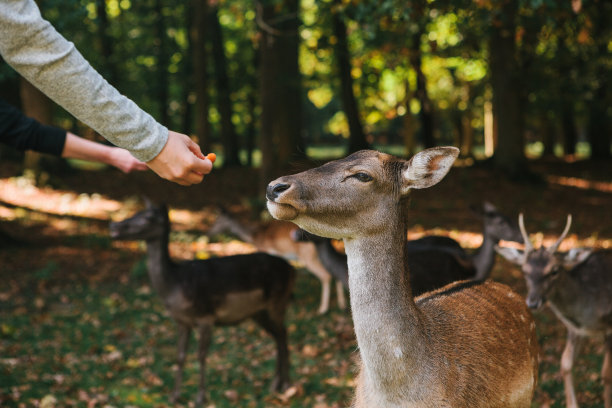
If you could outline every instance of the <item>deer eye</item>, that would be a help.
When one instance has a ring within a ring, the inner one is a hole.
[[[361,182],[368,182],[373,180],[372,176],[371,176],[368,174],[363,172],[359,172],[351,176]]]

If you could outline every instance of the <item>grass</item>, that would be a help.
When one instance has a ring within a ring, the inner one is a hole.
[[[0,362],[0,401],[3,407],[40,406],[41,402],[58,401],[55,406],[86,407],[96,404],[107,407],[166,407],[174,383],[175,363],[175,327],[156,295],[150,289],[143,260],[137,260],[129,273],[100,282],[85,278],[78,280],[65,278],[57,263],[50,262],[40,269],[24,273],[18,294],[0,302],[0,344],[3,350]],[[353,357],[356,350],[349,313],[334,308],[325,316],[316,316],[320,287],[318,281],[305,271],[299,270],[294,298],[287,315],[291,352],[291,376],[295,386],[288,395],[280,395],[267,391],[274,373],[275,349],[273,341],[255,323],[245,322],[235,327],[216,328],[208,360],[207,376],[210,407],[345,407],[349,404],[353,383]],[[564,407],[563,388],[558,366],[565,331],[549,312],[536,313],[543,352],[538,393],[540,397],[532,406]],[[601,346],[593,341],[576,361],[577,391],[585,408],[600,406],[602,388],[598,376],[601,359]],[[184,383],[178,407],[191,407],[196,394],[199,372],[194,335],[185,369]]]
[[[136,263],[128,281],[82,282],[63,282],[55,276],[62,273],[53,262],[32,273],[16,298],[0,304],[2,320],[0,339],[4,351],[0,366],[0,400],[3,407],[35,406],[54,397],[60,406],[88,407],[94,400],[105,406],[166,406],[174,382],[176,329],[157,297],[149,288],[143,261]],[[292,369],[291,376],[296,385],[294,398],[280,396],[267,391],[275,371],[275,348],[273,340],[252,322],[245,322],[235,327],[216,328],[208,360],[207,377],[210,400],[218,407],[314,406],[317,402],[323,406],[345,405],[350,396],[351,360],[355,345],[351,337],[349,317],[345,312],[333,310],[325,317],[315,316],[320,284],[309,274],[300,270],[293,304],[288,313]],[[199,369],[194,335],[186,365],[180,406],[190,406],[197,392]],[[336,327],[341,327],[349,341],[339,335]]]

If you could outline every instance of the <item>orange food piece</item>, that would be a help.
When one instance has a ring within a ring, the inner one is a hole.
[[[216,154],[214,153],[210,153],[206,155],[206,158],[212,162],[213,163],[215,162],[216,158]]]

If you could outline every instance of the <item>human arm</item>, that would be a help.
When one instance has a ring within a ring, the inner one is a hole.
[[[97,73],[72,44],[60,35],[40,14],[34,0],[4,0],[0,7],[0,54],[11,66],[31,83],[77,118],[88,125],[114,144],[130,151],[136,158],[147,163],[152,170],[162,177],[184,185],[199,183],[212,168],[211,162],[193,155],[199,148],[193,141],[187,142],[188,136],[173,132],[170,139],[168,129],[161,125],[129,99],[121,94]]]
[[[61,156],[65,158],[73,158],[100,162],[114,166],[125,173],[128,173],[134,170],[145,170],[148,168],[146,164],[137,159],[126,150],[122,148],[106,145],[85,139],[71,133],[67,132],[63,150]]]
[[[0,99],[0,142],[21,151],[30,150],[59,156],[63,150],[66,137],[66,131],[57,127],[44,125],[37,121],[24,115],[21,111],[4,100]]]

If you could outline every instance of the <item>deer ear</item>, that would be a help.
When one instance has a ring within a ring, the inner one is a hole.
[[[424,150],[416,154],[405,164],[402,174],[403,178],[402,190],[402,194],[406,194],[411,189],[421,189],[430,187],[438,183],[448,173],[459,153],[459,149],[452,147],[437,147]]]
[[[574,248],[569,251],[563,255],[562,259],[563,265],[566,269],[570,269],[585,261],[592,253],[594,249],[588,248]]]
[[[525,257],[524,251],[515,248],[507,247],[501,247],[496,244],[495,250],[498,254],[513,264],[521,266],[524,263]]]

